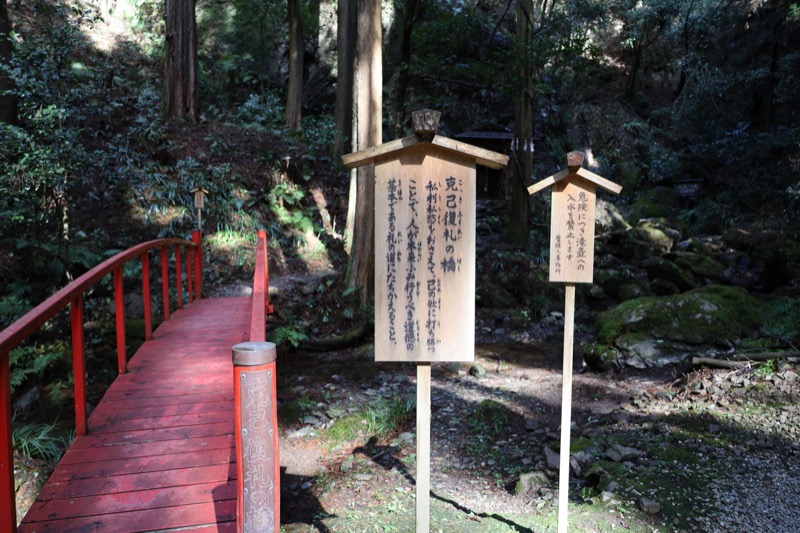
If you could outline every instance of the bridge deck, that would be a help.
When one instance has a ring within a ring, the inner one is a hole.
[[[236,475],[233,433],[233,396],[231,346],[249,340],[250,298],[200,299],[178,311],[154,333],[153,340],[146,342],[129,361],[127,373],[118,377],[90,416],[88,435],[75,439],[22,522],[19,533],[79,531],[123,532],[188,530],[197,531],[234,531],[236,523]]]

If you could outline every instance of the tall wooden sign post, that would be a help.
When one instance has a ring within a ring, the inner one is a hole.
[[[348,169],[369,164],[375,164],[375,360],[381,362],[417,362],[417,444],[416,527],[418,532],[429,531],[430,489],[430,406],[431,362],[474,361],[476,163],[498,170],[507,164],[506,156],[436,135],[440,113],[429,109],[413,112],[415,135],[343,156],[343,162]]]
[[[567,156],[567,168],[529,187],[528,191],[531,195],[552,185],[550,252],[549,281],[565,283],[564,343],[563,360],[562,406],[560,448],[558,533],[566,533],[568,505],[572,378],[574,327],[575,283],[593,283],[595,207],[597,186],[616,194],[620,193],[622,187],[583,168],[584,154],[580,152],[569,152]]]

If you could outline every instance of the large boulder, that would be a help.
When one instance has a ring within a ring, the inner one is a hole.
[[[679,361],[689,354],[702,351],[702,346],[710,346],[732,343],[755,332],[762,323],[761,302],[743,289],[736,287],[710,286],[675,295],[646,297],[627,301],[599,315],[596,324],[596,341],[602,344],[615,347],[620,353],[620,358],[630,365],[636,367],[659,366]],[[605,365],[610,365],[606,358]]]

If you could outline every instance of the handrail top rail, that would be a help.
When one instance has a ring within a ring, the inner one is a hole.
[[[97,265],[68,284],[0,332],[0,361],[13,349],[69,304],[77,296],[81,295],[105,276],[129,261],[152,249],[172,245],[197,247],[197,244],[189,240],[178,238],[162,238],[141,243],[119,253]]]

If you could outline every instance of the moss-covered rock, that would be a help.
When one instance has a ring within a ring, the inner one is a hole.
[[[583,352],[583,358],[586,364],[591,368],[602,371],[607,371],[621,366],[620,361],[620,353],[616,348],[607,345],[595,343],[590,343],[585,346]]]
[[[743,289],[735,287],[711,286],[672,296],[660,297],[646,297],[624,302],[616,307],[599,315],[596,323],[597,341],[611,345],[625,334],[639,334],[654,339],[677,341],[693,344],[716,344],[741,338],[754,332],[761,323],[761,303]]]
[[[596,270],[594,277],[594,283],[602,288],[606,295],[617,300],[624,300],[647,295],[646,281],[640,280],[631,270],[624,268],[611,268]]]
[[[716,280],[720,279],[725,267],[722,263],[711,256],[710,253],[680,252],[681,253],[670,254],[667,259],[672,260],[678,267],[700,279],[711,279]]]
[[[662,279],[675,285],[682,291],[686,291],[697,288],[698,284],[691,274],[680,267],[671,261],[660,257],[653,257],[646,261],[643,265],[648,274],[648,277],[652,280]]]

